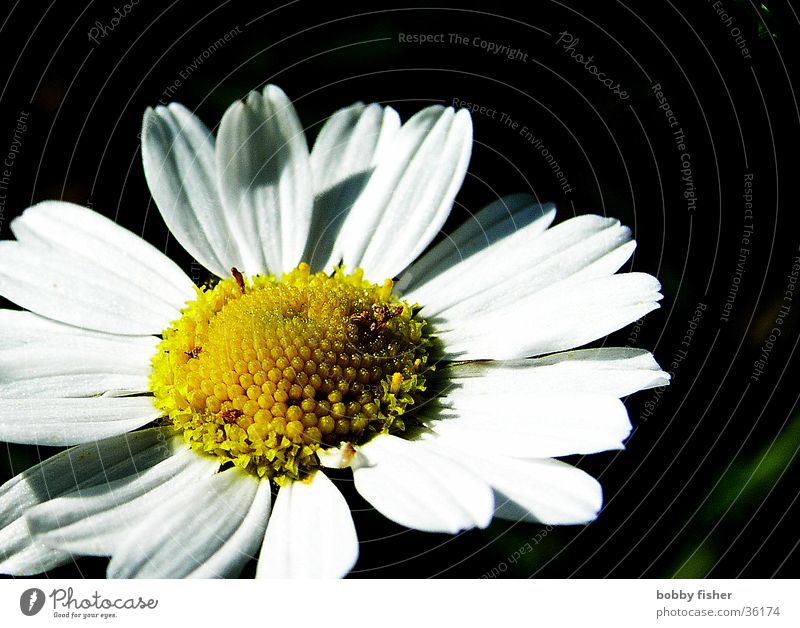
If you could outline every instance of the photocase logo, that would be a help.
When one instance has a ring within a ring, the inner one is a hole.
[[[43,591],[37,588],[32,588],[23,592],[20,598],[20,609],[23,614],[27,616],[32,616],[37,614],[43,608],[45,601],[45,595]]]

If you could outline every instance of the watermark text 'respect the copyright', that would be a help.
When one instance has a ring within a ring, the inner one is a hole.
[[[8,191],[14,166],[22,145],[23,137],[28,129],[28,123],[29,111],[22,110],[17,118],[13,134],[6,153],[0,156],[2,159],[2,164],[0,164],[0,232],[2,230],[5,219],[5,209],[8,196]]]
[[[469,36],[457,33],[398,33],[398,42],[422,45],[427,44],[443,44],[473,47],[482,50],[491,55],[501,55],[512,61],[528,62],[529,58],[528,53],[517,47],[485,39],[479,36]]]

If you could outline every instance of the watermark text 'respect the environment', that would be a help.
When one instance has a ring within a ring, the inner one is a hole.
[[[538,136],[526,125],[522,124],[507,113],[496,108],[466,101],[455,96],[452,100],[452,106],[457,109],[467,109],[474,115],[484,116],[498,122],[504,127],[518,134],[540,154],[552,171],[565,194],[570,194],[573,190],[564,172],[556,158],[543,142],[542,138]]]

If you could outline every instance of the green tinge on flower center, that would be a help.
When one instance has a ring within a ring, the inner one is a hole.
[[[423,397],[429,341],[423,332],[425,321],[415,317],[413,308],[393,295],[391,279],[380,286],[364,280],[361,268],[348,275],[340,267],[331,276],[321,273],[312,274],[304,263],[282,277],[256,276],[245,279],[234,269],[234,277],[222,280],[212,288],[197,288],[197,300],[188,303],[181,316],[165,333],[152,362],[151,386],[157,406],[196,449],[280,484],[298,478],[319,465],[317,450],[344,442],[361,444],[376,434],[404,430],[402,415]]]

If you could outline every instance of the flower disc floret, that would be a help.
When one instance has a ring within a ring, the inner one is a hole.
[[[332,274],[310,273],[308,265],[303,264],[279,278],[264,275],[245,278],[237,272],[212,287],[197,287],[197,298],[183,309],[182,317],[165,330],[152,366],[151,385],[156,405],[196,449],[280,484],[300,478],[319,465],[317,450],[345,442],[359,445],[379,433],[393,433],[405,428],[403,415],[424,396],[429,342],[424,332],[425,321],[415,315],[415,308],[395,297],[391,279],[380,285],[364,280],[361,268],[348,275],[341,267]]]

